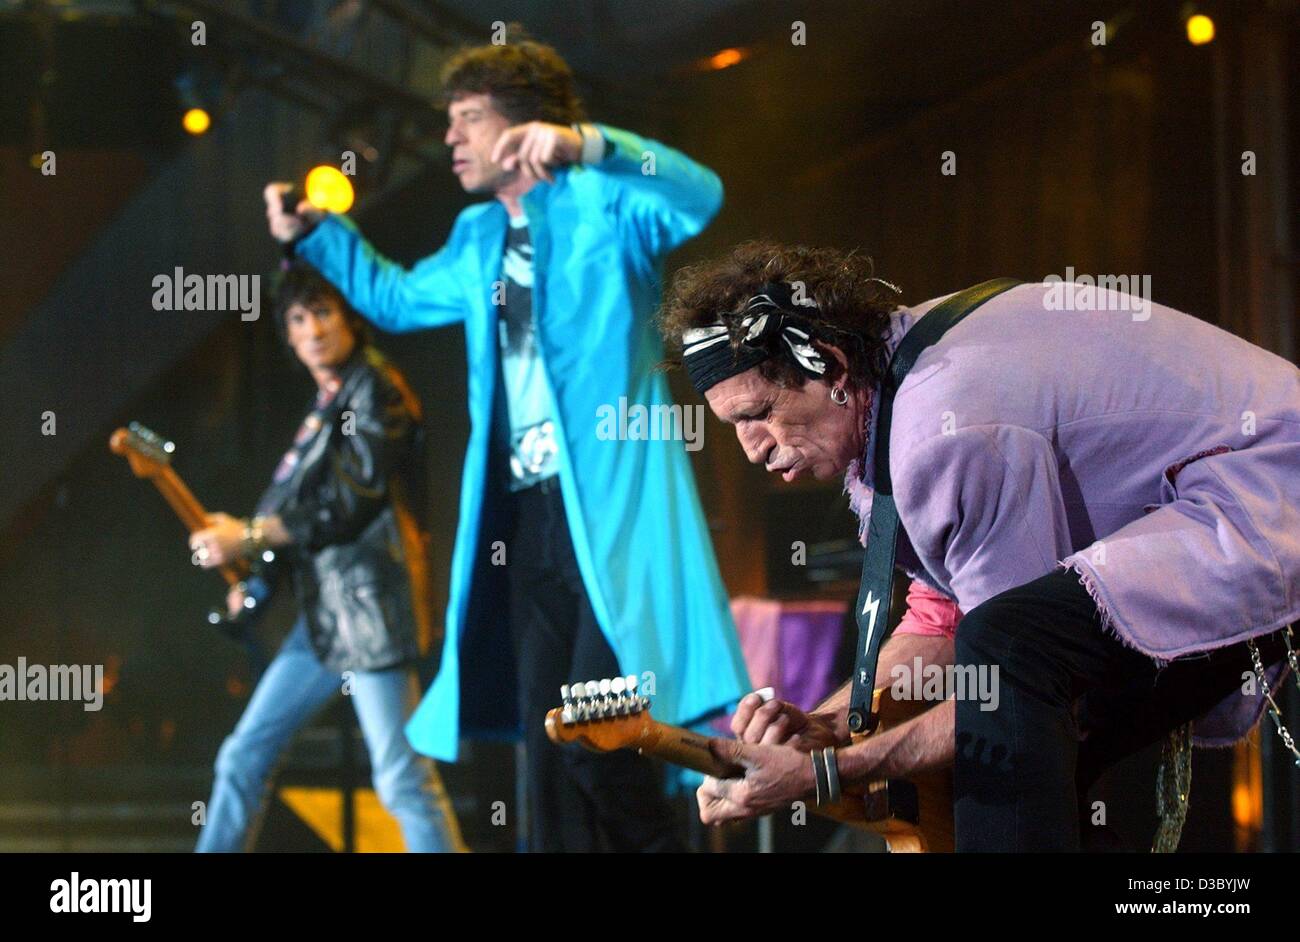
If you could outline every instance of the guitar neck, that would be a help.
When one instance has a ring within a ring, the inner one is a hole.
[[[203,507],[173,468],[167,466],[152,478],[154,484],[190,533],[206,527],[207,514]],[[217,568],[228,584],[233,586],[247,577],[249,573],[248,563],[241,559]]]
[[[172,467],[165,467],[151,480],[191,534],[206,526],[206,511]]]
[[[721,778],[740,777],[744,769],[717,759],[709,750],[709,738],[684,728],[670,725],[650,719],[642,740],[637,744],[640,750],[670,763],[705,774]]]

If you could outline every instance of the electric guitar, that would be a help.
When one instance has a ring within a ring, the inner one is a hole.
[[[175,445],[134,421],[128,427],[117,429],[111,436],[109,446],[111,451],[126,458],[134,474],[140,478],[151,480],[190,533],[207,527],[207,512],[170,464]],[[274,562],[274,553],[268,549],[261,559],[252,562],[240,558],[216,568],[229,586],[245,585],[245,609],[235,616],[228,615],[225,605],[212,608],[207,615],[208,622],[238,640],[249,642],[251,626],[267,605],[271,594],[271,583],[261,576],[267,567]]]
[[[637,693],[635,676],[567,685],[562,690],[563,705],[548,712],[545,723],[549,739],[558,744],[577,743],[593,751],[605,752],[629,748],[705,774],[723,778],[742,777],[743,769],[718,760],[710,751],[708,737],[686,729],[658,722],[649,715],[650,699]],[[950,769],[905,780],[876,781],[863,786],[845,787],[843,797],[836,804],[809,805],[810,811],[848,825],[868,830],[883,836],[891,852],[949,852],[953,851],[952,790]],[[927,702],[893,700],[885,688],[876,689],[874,707],[881,715],[874,733],[901,723],[932,705]]]

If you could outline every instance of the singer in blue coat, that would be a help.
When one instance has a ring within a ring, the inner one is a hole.
[[[518,602],[517,589],[503,573],[515,565],[568,567],[588,599],[592,624],[617,659],[617,673],[637,675],[659,720],[688,725],[729,705],[750,688],[683,440],[610,439],[610,412],[638,404],[660,418],[672,401],[664,373],[655,370],[663,351],[653,323],[665,256],[704,228],[722,205],[722,185],[715,173],[666,145],[606,125],[530,122],[489,93],[457,92],[452,82],[448,137],[455,172],[467,190],[496,196],[461,211],[443,248],[408,270],[378,255],[347,218],[328,215],[296,243],[296,254],[316,266],[365,317],[384,330],[401,332],[462,323],[466,340],[471,431],[465,459],[440,671],[406,730],[413,745],[428,756],[453,761],[461,734],[490,733],[517,727],[515,679],[524,684],[533,653],[511,649],[505,601]],[[547,513],[566,524],[572,551],[521,545],[527,527],[544,527]],[[552,503],[518,504],[514,542],[498,507],[550,490]],[[523,721],[530,748],[538,745],[531,715]],[[544,695],[558,705],[558,686]]]

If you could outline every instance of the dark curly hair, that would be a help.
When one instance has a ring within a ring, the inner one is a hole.
[[[585,120],[585,110],[576,90],[574,76],[568,65],[553,47],[530,39],[520,24],[512,23],[506,27],[506,43],[502,45],[483,45],[463,48],[451,56],[441,70],[442,93],[438,106],[443,108],[467,94],[489,94],[497,110],[513,124],[536,120],[567,125]]]
[[[658,324],[672,354],[664,365],[680,365],[681,338],[687,330],[718,323],[719,314],[730,329],[732,348],[741,344],[740,308],[768,282],[802,283],[804,296],[816,302],[816,307],[798,311],[814,325],[817,347],[831,343],[844,353],[848,364],[846,381],[855,388],[871,389],[882,379],[887,360],[883,339],[889,323],[889,313],[899,305],[899,293],[875,276],[872,259],[853,251],[785,245],[768,241],[749,241],[736,246],[727,256],[679,269],[659,311]],[[784,356],[773,356],[759,365],[760,374],[769,381],[785,387],[800,388],[808,377]],[[828,356],[825,380],[832,384],[843,374],[837,361]]]
[[[312,266],[302,261],[296,261],[280,276],[275,292],[274,321],[278,335],[287,348],[288,340],[287,313],[296,304],[310,305],[322,299],[327,299],[336,303],[342,313],[353,335],[356,348],[360,349],[371,342],[369,326],[362,316],[352,307],[339,289]]]

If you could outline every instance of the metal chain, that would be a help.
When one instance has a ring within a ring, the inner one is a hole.
[[[1160,824],[1152,846],[1152,853],[1171,853],[1177,848],[1187,813],[1191,779],[1191,723],[1170,732],[1163,746],[1157,777],[1157,808]],[[1293,736],[1282,720],[1282,716],[1267,679],[1258,649],[1252,638],[1247,643],[1257,681],[1266,699],[1270,715],[1285,746],[1295,757],[1295,765],[1300,768],[1300,752]],[[1287,652],[1286,657],[1296,683],[1300,689],[1300,659],[1292,643],[1295,636],[1288,625],[1282,632]]]
[[[1291,733],[1283,722],[1281,711],[1274,698],[1264,670],[1259,652],[1253,640],[1249,639],[1247,643],[1256,677],[1268,705],[1269,712],[1277,731],[1285,746],[1295,757],[1295,765],[1300,768],[1300,752]],[[1283,638],[1287,651],[1287,660],[1291,668],[1297,687],[1300,688],[1300,661],[1292,644],[1294,636],[1291,627],[1287,626],[1283,631]]]

